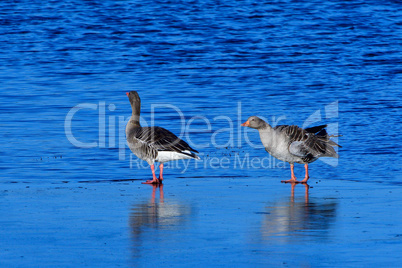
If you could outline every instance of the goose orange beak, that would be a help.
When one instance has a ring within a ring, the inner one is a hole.
[[[250,125],[249,121],[244,122],[246,123],[241,124],[241,126],[247,127],[251,126]]]
[[[126,91],[126,95],[129,96],[129,93],[127,92]]]

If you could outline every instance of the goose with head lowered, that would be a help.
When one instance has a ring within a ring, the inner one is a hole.
[[[274,157],[282,161],[290,163],[291,173],[291,179],[281,182],[302,183],[307,183],[309,178],[308,169],[308,164],[313,162],[322,157],[331,157],[338,158],[339,156],[333,148],[335,146],[342,147],[329,138],[338,136],[328,135],[325,129],[328,125],[322,125],[304,129],[294,125],[281,125],[273,128],[263,120],[256,116],[250,116],[242,126],[253,128],[259,131],[261,141],[267,152]],[[304,164],[305,170],[305,177],[302,181],[298,181],[294,174],[294,163]]]
[[[163,164],[168,161],[184,159],[201,159],[194,153],[199,153],[195,149],[191,148],[187,143],[165,128],[155,126],[153,127],[141,127],[140,122],[141,99],[136,91],[132,91],[127,93],[132,109],[132,115],[126,126],[126,137],[128,145],[132,152],[139,158],[147,162],[150,166],[152,171],[153,179],[142,183],[151,184],[161,184],[163,180]],[[160,172],[159,178],[156,177],[154,163],[156,162],[160,162],[159,168]]]

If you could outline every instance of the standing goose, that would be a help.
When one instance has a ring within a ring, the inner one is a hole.
[[[168,130],[161,127],[141,127],[139,120],[140,120],[141,99],[136,91],[132,91],[127,93],[132,109],[132,115],[126,126],[126,137],[128,145],[132,152],[139,158],[145,161],[150,165],[154,179],[142,183],[149,184],[158,184],[162,183],[163,177],[163,164],[169,161],[183,159],[201,159],[194,153],[199,153],[195,149],[191,148],[187,143]],[[160,175],[158,180],[155,175],[154,162],[160,162]]]
[[[291,171],[291,179],[282,182],[305,183],[309,180],[308,168],[308,164],[313,162],[320,157],[331,157],[338,158],[339,156],[334,149],[333,146],[342,147],[328,138],[337,136],[329,136],[325,129],[328,125],[322,125],[304,129],[294,125],[281,125],[273,128],[263,120],[256,116],[250,116],[246,122],[240,125],[256,129],[259,131],[261,141],[267,152],[274,157],[282,161],[290,163]],[[305,177],[302,181],[298,181],[294,174],[294,163],[304,164],[305,168]]]

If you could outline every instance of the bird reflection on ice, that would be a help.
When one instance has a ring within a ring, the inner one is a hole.
[[[151,197],[148,201],[141,203],[137,203],[131,208],[131,212],[129,220],[129,223],[135,258],[141,256],[141,250],[147,247],[149,243],[153,243],[152,241],[168,240],[169,238],[170,231],[176,231],[185,228],[187,220],[190,216],[191,212],[191,208],[187,205],[180,204],[175,199],[174,201],[170,200],[166,201],[164,197],[163,184],[158,185],[152,185],[152,193]],[[159,189],[159,198],[156,197],[158,191]]]
[[[261,233],[264,240],[278,239],[283,242],[294,239],[296,237],[306,237],[322,239],[327,237],[331,226],[336,220],[337,201],[333,199],[325,199],[309,198],[309,187],[307,184],[303,184],[305,188],[304,198],[296,197],[295,199],[295,189],[296,183],[291,183],[291,191],[290,200],[276,202],[266,208],[266,212],[262,224]]]

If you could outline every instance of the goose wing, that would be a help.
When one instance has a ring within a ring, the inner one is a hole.
[[[195,149],[191,148],[187,143],[179,138],[174,134],[168,130],[164,128],[160,127],[143,127],[139,128],[136,128],[134,134],[133,132],[133,137],[138,140],[159,151],[173,151],[182,153],[184,151],[190,151],[198,153]]]
[[[303,129],[297,126],[293,125],[285,125],[279,126],[274,128],[281,133],[286,136],[289,142],[289,152],[294,155],[304,158],[305,161],[310,161],[315,158],[322,156],[334,157],[338,157],[338,155],[335,151],[332,146],[337,145],[336,143],[330,140],[325,130],[326,125],[323,125],[306,129]]]
[[[316,127],[305,128],[304,130],[309,133],[315,133],[313,134],[320,132],[321,130],[325,130],[326,126],[327,127],[326,123],[325,125],[315,126]]]

